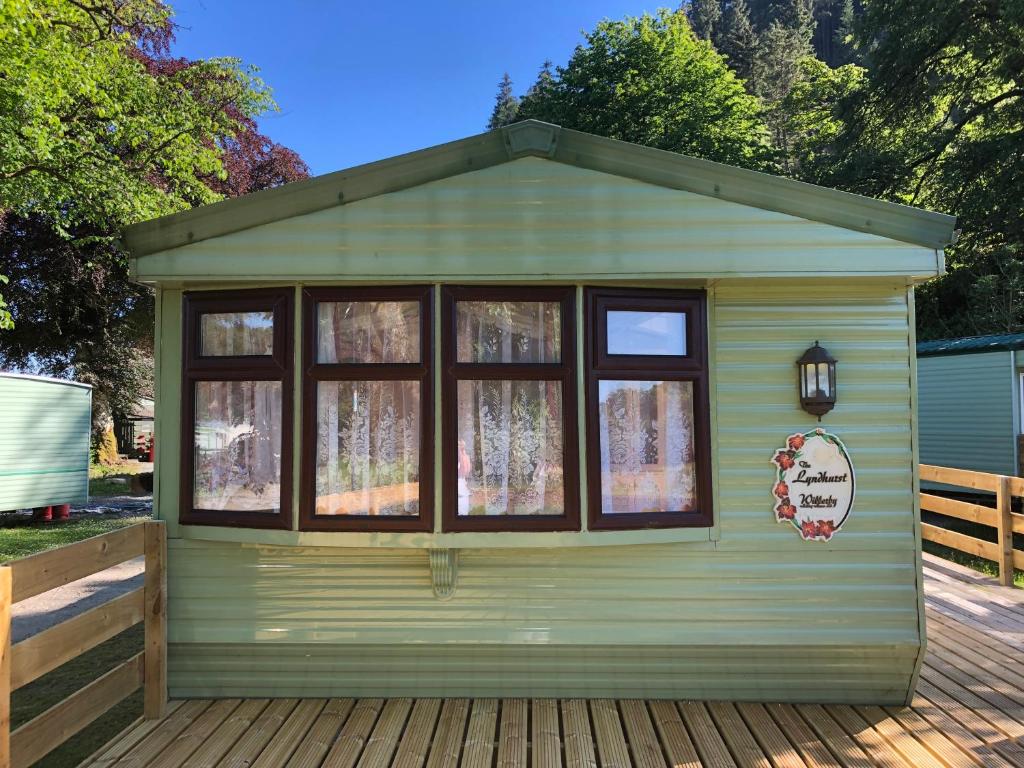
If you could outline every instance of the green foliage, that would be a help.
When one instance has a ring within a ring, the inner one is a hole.
[[[237,123],[222,108],[231,103],[244,114],[255,114],[271,106],[270,95],[251,70],[230,59],[214,59],[152,77],[141,57],[133,55],[139,35],[157,35],[167,25],[169,10],[157,0],[117,0],[89,6],[64,0],[36,0],[7,7],[6,33],[0,36],[0,206],[17,214],[44,214],[61,226],[82,223],[131,222],[179,210],[193,203],[211,202],[218,198],[200,178],[221,173],[220,154],[207,137],[233,133]]]
[[[710,44],[696,38],[683,12],[660,11],[657,15],[601,22],[576,49],[566,67],[558,67],[548,82],[539,82],[520,102],[519,119],[534,118],[587,132],[745,167],[766,167],[770,157],[758,100],[745,92],[742,84]]]
[[[123,409],[151,388],[153,304],[149,290],[129,283],[127,255],[116,240],[122,228],[132,223],[308,175],[299,157],[257,133],[254,117],[274,106],[268,90],[251,69],[230,58],[193,61],[169,57],[173,30],[169,7],[161,0],[0,0],[0,274],[10,277],[0,307],[0,364],[93,382],[96,423],[111,410]]]
[[[513,94],[512,81],[507,71],[499,84],[499,88],[496,98],[495,105],[487,125],[488,129],[494,129],[516,122],[519,105],[519,99]]]
[[[867,71],[862,87],[851,90],[838,105],[846,125],[835,145],[835,164],[822,181],[870,195],[956,214],[963,232],[955,246],[948,248],[949,275],[919,291],[919,328],[922,338],[1024,329],[1024,306],[1020,301],[1021,278],[1017,264],[1024,256],[1024,38],[1024,3],[966,0],[937,4],[920,0],[876,0],[867,4],[856,28],[857,49],[867,51]]]

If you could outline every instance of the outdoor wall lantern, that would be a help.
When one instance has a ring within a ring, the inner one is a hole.
[[[806,350],[797,361],[800,398],[801,407],[807,412],[818,417],[819,421],[824,414],[832,410],[836,401],[836,360],[816,341],[814,345]]]

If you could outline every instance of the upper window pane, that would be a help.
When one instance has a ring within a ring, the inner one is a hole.
[[[604,514],[692,511],[697,507],[694,444],[693,382],[666,381],[600,380],[598,384],[601,487],[601,509]]]
[[[607,354],[614,355],[657,356],[683,356],[687,355],[686,340],[686,314],[682,312],[608,310],[607,315]]]
[[[318,363],[364,363],[369,364],[420,363],[420,303],[416,301],[341,301],[337,302],[318,302],[317,309]]]
[[[200,510],[280,512],[282,437],[282,383],[275,381],[200,381],[195,384],[193,507]]]
[[[206,357],[231,356],[269,356],[273,354],[274,313],[270,311],[248,311],[244,312],[202,313],[200,323],[200,355]]]
[[[458,516],[477,515],[560,515],[565,513],[565,502],[561,382],[553,381],[463,380],[457,382],[457,453],[452,458],[456,466],[447,465],[444,471],[453,471],[457,478],[457,512]]]
[[[456,306],[457,338],[457,363],[561,363],[561,319],[560,302],[504,301],[457,301]]]

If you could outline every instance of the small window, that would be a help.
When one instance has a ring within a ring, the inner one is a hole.
[[[184,331],[182,478],[181,518],[182,523],[291,528],[291,339],[292,293],[291,289],[223,292],[194,292],[185,294]]]
[[[304,296],[306,366],[304,388],[302,527],[308,530],[428,531],[433,529],[433,419],[431,346],[432,289],[426,286],[308,289]]]
[[[573,288],[444,287],[443,292],[442,334],[443,384],[443,528],[447,531],[526,530],[530,531],[579,530],[577,422],[575,393],[574,294]]]
[[[654,527],[711,526],[710,485],[710,448],[705,347],[705,301],[703,292],[588,289],[587,389],[589,522],[593,530]]]
[[[274,317],[272,311],[258,312],[214,312],[200,314],[200,357],[268,356],[273,355],[273,333]]]
[[[607,351],[608,355],[683,356],[687,355],[686,334],[686,314],[681,312],[608,310],[607,315]]]

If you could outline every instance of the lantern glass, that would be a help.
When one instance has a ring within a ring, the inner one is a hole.
[[[827,363],[818,363],[817,368],[817,395],[824,397],[830,397],[832,393],[829,371],[829,367]]]

